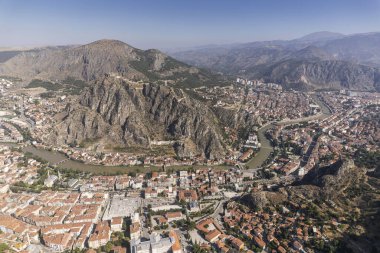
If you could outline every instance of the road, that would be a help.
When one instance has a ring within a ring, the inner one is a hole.
[[[302,167],[306,166],[307,162],[308,163],[310,156],[314,149],[317,143],[318,139],[320,135],[320,131],[313,136],[313,139],[311,143],[312,144],[310,144],[306,153],[302,158],[300,165]],[[339,124],[342,120],[347,119],[353,114],[357,112],[358,112],[359,109],[353,109],[349,111],[346,116],[343,117],[337,121],[330,124],[330,126],[324,128],[323,131],[327,132],[333,127]],[[331,109],[327,109],[330,111],[331,113]]]
[[[222,224],[221,226],[221,218],[220,213],[222,213],[224,204],[225,203],[229,200],[226,198],[219,201],[213,213],[208,215],[207,215],[194,219],[195,222],[198,222],[197,221],[209,218],[213,218],[215,224],[217,228],[223,232],[226,232]],[[193,243],[199,243],[197,244],[207,243],[207,241],[200,235],[196,229],[189,231],[188,232],[188,233]]]
[[[26,117],[25,113],[24,110],[25,112],[24,105],[24,98],[23,96],[23,100],[21,104],[20,113],[20,119],[22,119],[24,121],[28,124],[30,130],[33,130],[35,126],[35,122],[32,120]]]
[[[315,115],[289,120],[284,120],[277,122],[269,122],[258,130],[258,137],[261,144],[261,147],[258,153],[246,163],[249,169],[255,169],[261,167],[266,160],[273,151],[273,147],[269,139],[265,136],[265,132],[270,128],[274,127],[274,124],[281,125],[286,126],[284,125],[289,125],[298,123],[307,122],[320,119],[323,119],[331,115],[331,111],[320,99],[316,94],[313,94],[312,97],[315,103],[319,105],[321,109],[321,112]]]
[[[110,193],[109,198],[107,198],[104,204],[105,205],[102,205],[103,210],[102,211],[100,215],[99,216],[100,219],[103,220],[105,213],[108,209],[110,206],[112,200],[112,196]]]
[[[308,163],[309,159],[309,158],[311,154],[314,149],[314,148],[317,143],[317,139],[318,141],[319,135],[317,134],[313,136],[313,139],[308,148],[306,152],[303,156],[301,160],[300,167],[303,167]]]

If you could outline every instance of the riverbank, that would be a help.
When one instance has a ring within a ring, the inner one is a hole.
[[[69,169],[82,171],[86,172],[90,172],[96,174],[116,174],[120,173],[124,174],[132,172],[138,173],[143,172],[160,171],[164,171],[162,167],[156,166],[145,166],[141,165],[129,166],[113,166],[95,165],[87,164],[77,161],[68,159],[64,154],[58,152],[41,149],[37,148],[33,146],[27,146],[21,149],[24,153],[28,152],[46,161],[50,164],[55,164],[61,161],[66,160],[66,161],[57,165],[56,167],[62,169]],[[210,167],[217,169],[223,170],[227,169],[232,166],[218,165],[211,166],[201,165],[179,165],[177,166],[169,166],[165,167],[165,171],[171,172],[173,171],[194,169]]]
[[[271,145],[270,141],[265,135],[266,131],[273,127],[273,123],[271,123],[263,127],[258,130],[258,139],[261,144],[260,150],[258,151],[254,157],[249,160],[246,164],[247,165],[249,169],[255,169],[261,167],[262,165],[274,150],[272,145]]]
[[[55,164],[61,161],[66,160],[66,161],[57,165],[58,168],[65,169],[80,170],[78,171],[90,172],[96,174],[111,174],[135,172],[134,173],[156,171],[163,171],[163,167],[138,165],[132,166],[115,166],[95,165],[87,164],[77,161],[69,159],[65,155],[61,153],[37,148],[33,146],[27,146],[22,148],[23,152],[28,152],[46,161],[50,164]],[[318,97],[315,93],[312,96],[314,100],[321,108],[321,114],[313,116],[290,120],[286,120],[279,122],[271,122],[264,126],[258,130],[258,137],[261,144],[261,147],[258,153],[246,163],[249,169],[255,169],[260,168],[274,150],[269,139],[265,135],[266,131],[274,126],[274,124],[288,125],[310,121],[327,117],[332,113]],[[195,169],[200,168],[210,167],[223,170],[230,168],[232,166],[220,165],[215,165],[211,166],[203,165],[178,165],[174,166],[167,166],[165,171],[169,171],[187,170],[191,168]]]
[[[321,110],[319,114],[307,117],[299,118],[300,119],[285,120],[278,122],[272,122],[262,127],[258,131],[258,138],[261,144],[261,147],[258,153],[246,163],[249,169],[255,169],[260,168],[274,150],[274,148],[271,143],[269,139],[265,136],[265,132],[276,125],[283,125],[283,126],[305,122],[308,122],[314,120],[323,119],[331,115],[331,110],[320,100],[316,94],[313,94],[312,97],[315,103],[316,103],[320,106]]]

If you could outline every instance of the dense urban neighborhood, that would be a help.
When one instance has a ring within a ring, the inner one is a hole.
[[[55,116],[65,109],[75,98],[60,91],[53,93],[42,87],[21,87],[18,80],[2,78],[0,82],[1,99],[0,104],[0,240],[3,246],[14,252],[211,252],[313,252],[348,249],[342,244],[347,232],[357,234],[364,233],[364,227],[358,223],[363,213],[359,207],[353,207],[351,200],[334,202],[334,198],[311,200],[291,186],[308,178],[317,169],[357,166],[369,173],[375,173],[378,168],[380,137],[380,93],[340,91],[306,92],[282,89],[280,85],[239,78],[229,86],[203,87],[194,89],[191,94],[203,100],[218,113],[228,116],[233,111],[247,118],[246,125],[231,125],[223,129],[228,151],[224,157],[207,158],[200,155],[185,157],[179,157],[164,151],[157,153],[138,150],[98,150],[91,140],[81,143],[55,146],[46,141],[58,122]],[[350,193],[359,196],[357,191],[371,193],[373,202],[379,201],[379,193],[369,181],[364,189],[358,189]],[[151,144],[161,147],[170,146],[170,141],[162,140]],[[292,195],[292,200],[277,196],[280,192]],[[263,192],[273,197],[262,196]],[[355,244],[350,247],[362,247]]]
[[[0,253],[380,253],[380,0],[331,1],[227,0],[156,1],[112,0],[0,0]]]

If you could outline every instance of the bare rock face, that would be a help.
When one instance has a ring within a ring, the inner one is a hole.
[[[305,176],[303,180],[292,186],[285,186],[273,192],[266,191],[254,192],[243,196],[242,201],[244,203],[250,207],[260,209],[267,205],[274,205],[279,204],[287,200],[295,199],[299,196],[302,196],[306,199],[313,200],[317,200],[322,198],[326,200],[333,200],[341,198],[346,194],[345,192],[348,188],[362,185],[366,180],[366,176],[364,171],[354,165],[353,161],[348,160],[343,162],[340,162],[333,166],[322,168],[317,168],[311,171]]]
[[[243,196],[241,201],[247,205],[248,206],[255,209],[261,210],[261,209],[269,204],[272,205],[276,205],[283,202],[287,199],[287,195],[286,192],[280,192],[282,191],[277,192],[261,191],[257,192],[254,192],[250,194]]]
[[[364,170],[355,166],[353,161],[350,160],[345,162],[339,167],[332,172],[334,173],[324,175],[320,180],[316,180],[322,188],[322,192],[324,197],[328,199],[333,199],[337,198],[348,188],[354,186],[358,186],[365,182],[367,177]]]
[[[343,191],[345,191],[348,187],[352,186],[359,185],[366,180],[366,176],[364,170],[356,166],[352,160],[340,160],[336,162],[336,163],[326,167],[316,167],[308,172],[298,184],[300,185],[293,188],[297,189],[302,186],[311,186],[319,188],[321,196],[328,199],[333,199],[341,196]]]
[[[208,158],[219,157],[225,153],[224,147],[214,115],[209,109],[198,101],[187,96],[182,90],[153,84],[136,84],[132,85],[113,77],[106,78],[87,89],[79,99],[79,103],[69,105],[56,132],[57,137],[50,141],[61,143],[70,143],[77,144],[87,140],[94,140],[107,146],[136,147],[149,148],[153,141],[173,141],[176,153],[180,156],[202,155]]]
[[[220,107],[215,107],[217,108],[213,108],[214,113],[215,113],[222,124],[222,125],[231,127],[232,128],[242,128],[240,127],[250,128],[256,125],[261,125],[261,118],[256,116],[249,112],[244,110],[233,109]]]

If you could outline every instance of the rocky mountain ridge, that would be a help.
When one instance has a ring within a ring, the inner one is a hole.
[[[303,195],[309,199],[315,200],[322,197],[330,200],[334,200],[341,197],[344,191],[348,188],[358,184],[361,182],[365,182],[366,178],[365,171],[355,166],[353,160],[347,160],[343,161],[339,161],[334,165],[324,168],[314,168],[305,175],[302,180],[298,181],[294,185],[282,187],[275,191],[260,191],[245,195],[242,199],[244,203],[251,207],[260,209],[264,207],[269,203],[275,205],[291,199],[295,196]]]
[[[211,85],[216,84],[222,81],[221,77],[208,71],[189,66],[170,57],[155,49],[145,50],[141,50],[133,47],[123,42],[115,40],[100,40],[86,45],[70,47],[55,47],[22,52],[9,59],[0,65],[0,74],[19,77],[25,80],[39,79],[46,80],[64,80],[69,77],[88,82],[92,82],[103,77],[106,74],[115,74],[131,80],[156,81],[167,81],[178,86],[200,86],[206,83]]]
[[[180,89],[154,84],[131,84],[117,78],[107,76],[83,92],[77,104],[70,104],[62,114],[58,115],[57,119],[60,123],[55,132],[47,141],[58,144],[62,143],[78,145],[89,140],[95,145],[100,145],[104,147],[137,147],[149,149],[154,141],[173,141],[172,147],[178,156],[185,157],[196,155],[201,155],[207,158],[221,157],[225,152],[224,144],[215,121],[215,117],[209,109],[198,101],[190,97]]]
[[[341,89],[364,90],[380,90],[380,82],[379,78],[380,68],[380,33],[360,34],[345,36],[333,33],[314,34],[298,39],[286,41],[274,41],[256,42],[205,48],[194,50],[173,53],[172,57],[196,66],[208,68],[212,70],[247,78],[279,83],[287,87],[299,89]]]

